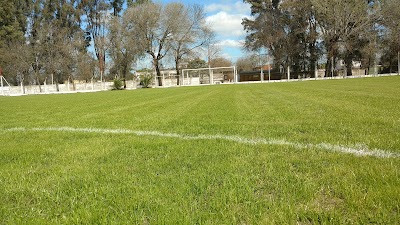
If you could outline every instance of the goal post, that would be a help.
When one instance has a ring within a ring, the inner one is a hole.
[[[207,84],[209,85],[225,83],[234,83],[238,82],[238,74],[235,66],[231,66],[229,67],[220,67],[189,69],[182,69],[181,77],[182,81],[182,86],[189,86]]]

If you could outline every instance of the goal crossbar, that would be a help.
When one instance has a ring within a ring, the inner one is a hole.
[[[213,75],[214,71],[219,70],[228,70],[233,72],[233,77],[234,77],[233,81],[234,83],[238,82],[238,74],[236,68],[236,66],[232,66],[228,67],[210,67],[206,68],[188,69],[182,69],[182,79],[185,80],[185,75],[186,73],[187,77],[189,76],[189,72],[194,71],[200,72],[201,71],[209,71],[210,80],[210,84],[214,84]]]

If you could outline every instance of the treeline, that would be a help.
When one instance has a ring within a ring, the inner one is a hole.
[[[150,56],[153,66],[160,75],[160,61],[167,57],[173,59],[178,69],[182,60],[195,52],[197,48],[211,43],[213,35],[210,29],[206,26],[203,8],[195,4],[187,5],[180,3],[170,3],[166,4],[156,3],[146,0],[16,0],[12,1],[0,0],[0,65],[7,80],[16,85],[25,84],[40,84],[51,82],[57,84],[70,80],[81,80],[89,82],[93,79],[104,80],[106,75],[110,77],[118,76],[123,82],[136,61],[146,56]]]
[[[315,70],[319,62],[324,61],[323,66],[326,70],[326,76],[336,76],[338,72],[337,65],[341,62],[345,64],[344,69],[347,76],[352,76],[352,62],[356,61],[361,62],[361,67],[366,69],[375,68],[378,64],[382,65],[381,72],[392,72],[400,70],[395,65],[399,64],[400,41],[400,7],[399,0],[284,0],[245,0],[251,7],[252,18],[244,19],[242,23],[247,32],[246,43],[246,48],[250,50],[267,49],[273,60],[274,68],[281,68],[285,70],[289,67],[291,71],[298,73]]]

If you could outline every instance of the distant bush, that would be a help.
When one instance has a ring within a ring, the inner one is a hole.
[[[121,79],[116,78],[116,79],[113,80],[113,90],[122,90],[123,88],[123,84]]]
[[[147,74],[142,75],[140,79],[140,84],[141,84],[143,88],[149,88],[150,86],[153,82],[153,75],[149,73],[145,73]]]

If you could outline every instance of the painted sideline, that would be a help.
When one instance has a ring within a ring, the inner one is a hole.
[[[238,136],[218,135],[189,135],[174,133],[164,133],[156,131],[146,131],[122,129],[110,129],[88,128],[57,127],[39,128],[29,128],[18,127],[2,130],[7,132],[20,131],[48,131],[71,132],[97,133],[104,134],[131,134],[139,136],[151,136],[175,138],[186,140],[225,140],[243,144],[258,145],[276,145],[289,146],[300,149],[316,148],[329,151],[351,154],[358,156],[371,156],[379,158],[400,158],[400,154],[378,149],[370,149],[364,145],[359,145],[352,147],[325,143],[313,144],[306,144],[291,142],[281,139],[264,139],[260,138],[252,139]]]

